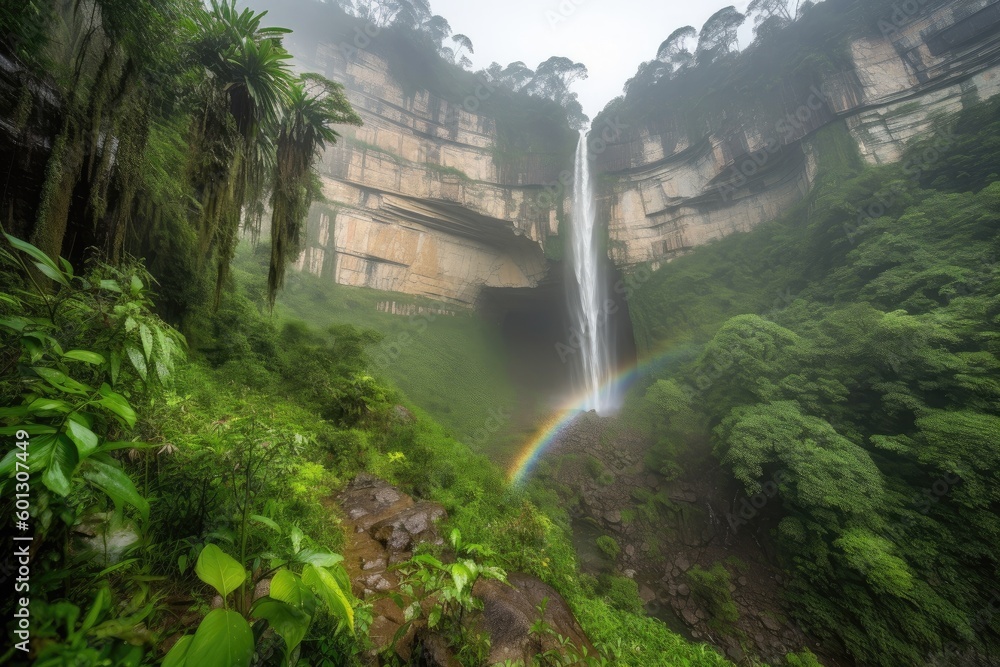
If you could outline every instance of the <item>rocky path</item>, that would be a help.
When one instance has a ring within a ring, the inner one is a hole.
[[[404,622],[403,612],[388,595],[399,592],[399,577],[393,566],[408,560],[417,546],[426,543],[444,546],[438,524],[448,516],[441,504],[415,500],[387,482],[364,473],[355,478],[336,499],[346,532],[345,562],[355,596],[372,604],[373,616],[369,634],[376,648],[367,656],[371,665],[380,664],[379,652],[390,644]],[[569,638],[577,646],[586,646],[592,654],[593,649],[566,603],[556,591],[535,577],[519,573],[508,573],[507,582],[479,580],[472,592],[483,604],[482,611],[468,615],[469,628],[488,634],[490,641],[489,665],[522,659],[527,665],[536,654],[557,647],[555,636],[537,637],[529,632],[539,616],[537,608],[545,601],[545,622],[559,634]],[[412,622],[395,646],[395,652],[408,664],[441,667],[453,667],[459,664],[445,638],[429,630],[423,620]]]

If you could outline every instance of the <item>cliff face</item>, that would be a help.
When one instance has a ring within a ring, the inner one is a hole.
[[[512,160],[499,158],[497,121],[475,111],[495,92],[484,84],[469,91],[462,104],[450,103],[423,90],[407,91],[393,76],[386,60],[370,51],[321,44],[301,59],[306,66],[344,84],[348,97],[365,122],[361,128],[344,127],[342,139],[324,154],[320,168],[326,203],[314,205],[310,215],[307,245],[296,266],[339,283],[430,297],[461,306],[473,306],[483,287],[535,287],[547,272],[546,239],[558,233],[558,209],[533,205],[543,184],[556,181],[559,170],[528,154]]]
[[[709,241],[739,231],[745,231],[782,214],[806,195],[816,178],[818,151],[815,131],[843,118],[864,159],[871,164],[899,161],[906,141],[927,132],[940,114],[958,112],[966,99],[984,99],[1000,92],[1000,4],[995,0],[949,2],[932,10],[923,11],[924,3],[909,3],[920,10],[906,14],[907,3],[879,24],[882,35],[854,40],[848,45],[851,68],[826,77],[819,86],[786,86],[770,112],[735,104],[711,132],[692,138],[679,119],[661,118],[627,129],[596,158],[596,169],[603,173],[599,207],[609,221],[609,253],[620,268],[650,261],[656,266]]]

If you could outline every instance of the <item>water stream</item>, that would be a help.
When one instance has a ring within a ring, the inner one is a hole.
[[[596,226],[596,207],[586,133],[581,132],[575,157],[573,188],[573,210],[570,233],[571,251],[570,258],[576,288],[570,294],[574,344],[580,353],[574,356],[579,360],[578,371],[581,393],[587,397],[583,406],[585,410],[595,410],[600,414],[613,413],[618,407],[618,398],[610,382],[614,371],[615,346],[609,321],[614,305],[608,298],[606,271],[608,260],[601,252]]]

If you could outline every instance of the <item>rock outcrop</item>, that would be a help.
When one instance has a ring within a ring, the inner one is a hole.
[[[921,11],[887,18],[881,35],[852,40],[849,46],[849,66],[816,86],[784,85],[768,110],[735,103],[708,135],[691,137],[679,118],[662,117],[623,131],[619,140],[612,140],[596,159],[596,168],[607,175],[599,206],[609,220],[610,254],[620,268],[650,261],[656,266],[708,242],[776,218],[807,195],[816,178],[818,154],[816,131],[831,123],[844,120],[864,159],[872,164],[899,161],[906,141],[928,132],[939,115],[959,111],[967,101],[991,97],[1000,91],[1000,5],[993,0],[948,1],[932,9],[925,3],[910,3]]]
[[[473,306],[482,287],[535,287],[547,272],[546,239],[558,233],[557,207],[536,205],[537,194],[545,184],[557,181],[560,166],[546,167],[531,154],[502,162],[497,156],[499,142],[497,120],[477,112],[480,99],[487,99],[494,91],[486,84],[476,85],[463,105],[445,101],[424,90],[409,92],[392,76],[390,63],[374,52],[324,43],[314,47],[298,46],[290,45],[305,66],[344,84],[350,102],[362,118],[364,126],[339,128],[344,136],[324,154],[319,168],[327,203],[314,206],[310,216],[308,241],[296,267],[344,284],[424,296],[462,306]]]
[[[365,473],[355,478],[338,498],[347,534],[347,544],[344,551],[345,563],[356,596],[372,603],[373,619],[368,633],[377,650],[391,646],[400,629],[405,628],[394,644],[395,652],[405,661],[416,661],[419,653],[420,664],[449,666],[457,663],[445,639],[427,627],[423,618],[406,625],[403,611],[389,594],[399,594],[400,578],[394,566],[408,560],[418,545],[428,543],[440,546],[444,544],[437,523],[448,516],[441,504],[415,500],[387,482]],[[593,656],[594,650],[566,603],[557,591],[533,576],[509,572],[507,582],[481,579],[474,586],[472,594],[483,602],[482,610],[468,616],[469,627],[490,637],[489,665],[520,659],[530,665],[532,657],[544,651],[564,650],[557,637],[567,637],[575,647],[584,648]],[[540,635],[530,633],[539,616],[538,608],[545,605],[542,619],[553,632]],[[424,615],[429,612],[430,599],[425,601]]]

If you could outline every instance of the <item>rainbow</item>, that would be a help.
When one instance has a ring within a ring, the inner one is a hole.
[[[574,398],[545,421],[530,439],[519,450],[508,470],[508,481],[512,484],[519,484],[524,481],[548,447],[563,433],[566,428],[584,409],[591,395],[585,394]],[[663,364],[682,353],[687,346],[652,355],[647,361],[638,362],[619,372],[604,385],[601,389],[610,388],[613,395],[624,395],[641,375]]]

